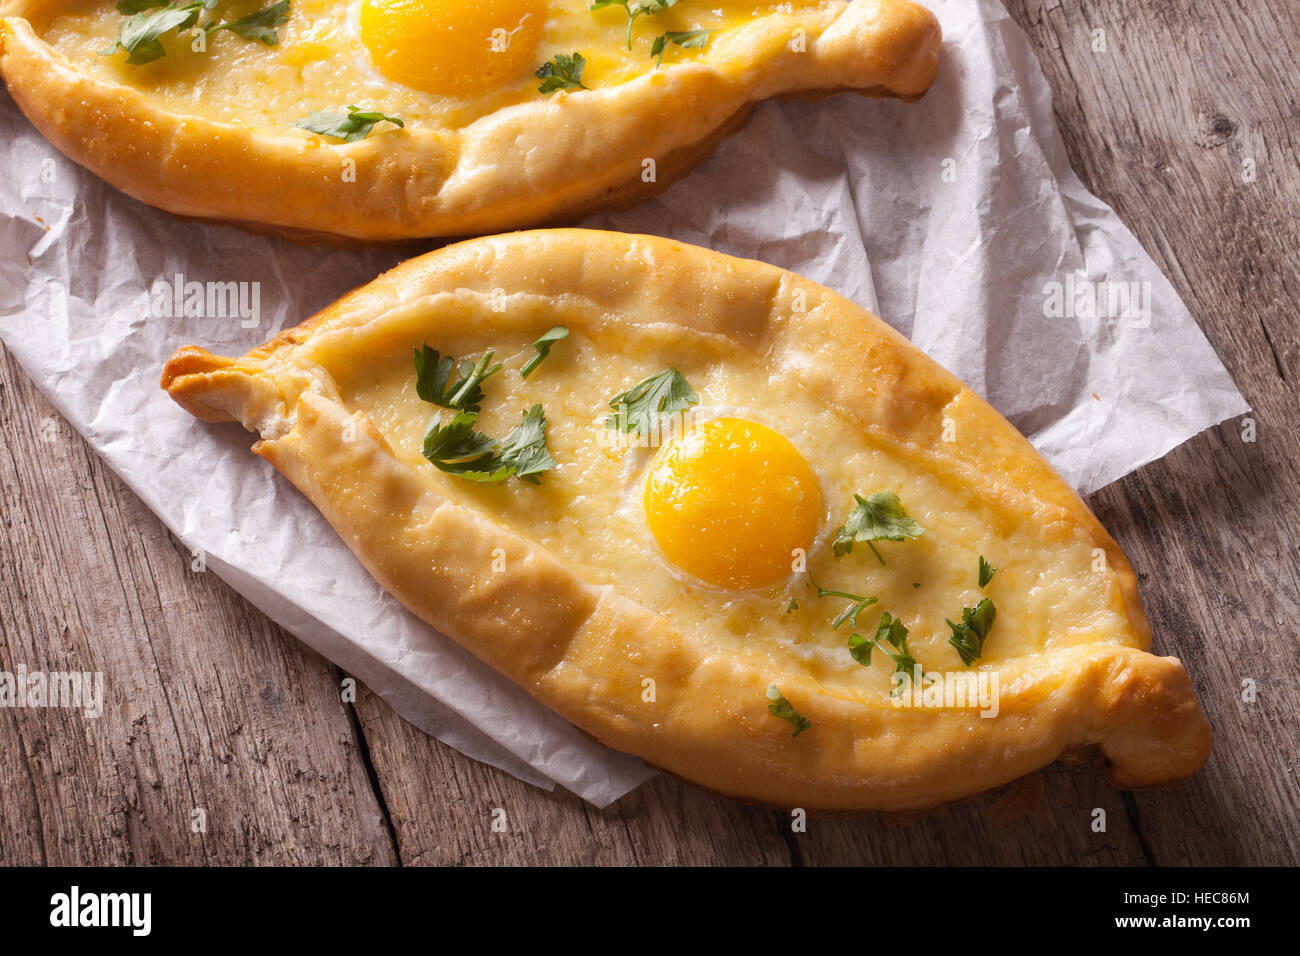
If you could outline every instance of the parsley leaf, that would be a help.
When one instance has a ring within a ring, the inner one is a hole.
[[[423,446],[423,456],[442,471],[481,483],[497,483],[514,476],[533,484],[539,483],[538,475],[557,466],[546,444],[547,424],[542,406],[538,404],[524,412],[521,424],[500,442],[473,429],[479,413],[472,411],[458,411],[447,425],[442,425],[439,417],[433,420],[425,434]]]
[[[791,613],[799,608],[797,599],[792,598],[787,606],[786,613]]]
[[[871,666],[871,655],[873,650],[878,648],[895,663],[895,674],[906,673],[911,680],[918,683],[924,676],[916,659],[911,654],[907,643],[908,630],[901,620],[884,611],[881,616],[875,638],[868,640],[855,633],[848,639],[848,648],[853,659],[864,666]],[[901,686],[892,691],[890,696],[897,696],[901,691]]]
[[[987,586],[991,581],[998,569],[996,566],[992,566],[981,554],[979,557],[979,568],[978,575],[979,587],[983,588]]]
[[[576,52],[571,55],[558,54],[537,68],[533,75],[544,82],[537,88],[540,93],[551,93],[558,90],[579,89],[590,89],[581,82],[586,60],[580,53]]]
[[[996,610],[991,600],[985,597],[974,607],[964,607],[960,626],[949,620],[945,621],[954,632],[948,641],[958,652],[964,664],[968,666],[982,654],[982,648],[996,617]]]
[[[677,0],[594,0],[590,8],[592,12],[614,6],[622,6],[628,16],[626,43],[629,51],[632,47],[632,33],[634,24],[637,17],[645,15],[655,15],[662,12],[676,4]]]
[[[557,463],[550,453],[546,441],[547,422],[542,404],[536,404],[523,413],[521,425],[515,428],[500,444],[496,453],[497,459],[510,468],[515,476],[532,484],[539,484],[538,474],[556,467]]]
[[[127,64],[142,65],[167,55],[159,38],[172,29],[184,31],[196,25],[200,10],[212,10],[219,0],[195,0],[182,6],[162,0],[119,0],[114,6],[127,18],[120,24],[117,38],[113,45],[98,52],[102,55],[110,55],[120,48],[128,52]],[[291,0],[279,0],[270,6],[235,21],[210,20],[201,27],[208,34],[218,30],[229,30],[246,39],[259,41],[267,45],[276,45],[280,41],[274,28],[288,21]]]
[[[115,42],[111,46],[99,51],[100,55],[111,55],[121,48],[128,52],[127,64],[140,65],[154,61],[166,55],[166,51],[159,39],[163,34],[173,29],[184,30],[193,26],[204,6],[200,0],[179,7],[173,2],[160,7],[152,3],[145,7],[142,0],[136,0],[118,5],[119,11],[125,13],[136,11],[121,22]]]
[[[317,111],[298,121],[294,126],[317,134],[336,138],[349,143],[365,139],[379,122],[388,122],[400,128],[404,126],[404,122],[399,118],[372,111],[363,111],[359,107],[348,105],[346,114]]]
[[[512,473],[508,467],[498,464],[491,452],[497,445],[497,440],[472,430],[479,413],[471,411],[458,411],[447,425],[441,425],[441,416],[433,418],[425,434],[422,452],[424,457],[442,471],[472,480],[487,483],[503,481]]]
[[[832,629],[837,629],[845,620],[849,621],[851,629],[857,627],[857,615],[867,607],[878,603],[879,599],[873,596],[867,596],[848,606],[831,622]]]
[[[617,412],[606,419],[606,428],[628,433],[649,434],[653,431],[655,418],[674,415],[698,403],[698,396],[680,372],[672,367],[643,380],[632,388],[611,398],[608,405]]]
[[[833,544],[833,551],[836,556],[842,556],[851,552],[855,543],[866,543],[883,565],[885,561],[872,542],[878,540],[901,541],[920,537],[925,531],[915,519],[908,515],[894,492],[880,492],[865,498],[855,494],[856,505],[846,521],[837,531]]]
[[[813,726],[812,722],[798,713],[791,703],[782,695],[778,687],[770,684],[766,690],[766,698],[772,702],[767,705],[768,711],[775,716],[792,724],[795,730],[791,737],[796,737]]]
[[[675,44],[684,48],[703,48],[707,46],[712,31],[706,30],[691,30],[689,31],[668,31],[658,36],[653,42],[651,49],[650,56],[656,59],[656,67],[661,66],[663,53],[669,43]]]
[[[869,641],[857,633],[851,633],[848,640],[848,648],[853,659],[864,666],[870,666],[871,658],[871,652],[874,647],[874,641]]]
[[[289,0],[279,0],[271,5],[235,21],[225,21],[209,23],[204,27],[210,32],[218,30],[228,30],[248,40],[255,40],[269,46],[276,46],[280,41],[275,29],[289,20],[290,6]]]
[[[116,9],[125,16],[130,16],[155,7],[165,6],[166,0],[119,0],[115,4]]]
[[[459,379],[451,382],[451,374],[457,363],[451,356],[444,357],[426,344],[413,350],[417,393],[422,400],[445,408],[478,412],[484,399],[481,383],[501,369],[501,363],[490,364],[495,351],[489,348],[477,361],[467,358],[459,361]]]
[[[563,326],[555,326],[548,331],[532,344],[537,353],[524,365],[520,373],[522,378],[527,378],[542,362],[549,354],[551,346],[556,342],[566,338],[569,334],[569,330]]]
[[[878,603],[879,598],[872,596],[864,596],[851,593],[823,588],[812,577],[809,572],[809,580],[817,592],[817,598],[822,599],[828,597],[840,597],[855,602],[849,605],[831,621],[832,630],[838,628],[844,621],[849,620],[851,629],[857,629],[857,615],[867,607]]]

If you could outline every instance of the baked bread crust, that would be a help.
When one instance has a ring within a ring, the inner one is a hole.
[[[914,101],[925,93],[936,75],[942,34],[932,13],[906,0],[854,0],[842,8],[758,19],[718,44],[708,61],[674,63],[622,84],[573,94],[562,92],[498,110],[460,129],[414,127],[327,147],[304,137],[255,133],[230,124],[165,111],[139,91],[87,75],[37,35],[30,20],[50,8],[49,0],[10,0],[0,8],[0,72],[16,102],[41,133],[62,152],[134,198],[184,217],[260,225],[261,230],[308,242],[335,234],[366,242],[419,237],[468,236],[563,220],[616,203],[628,203],[664,189],[707,155],[722,136],[735,131],[754,103],[773,98],[850,91]],[[806,32],[806,52],[792,52],[788,39],[796,27]],[[345,182],[339,171],[345,158],[355,160],[355,182]],[[656,181],[642,181],[645,158],[657,160]]]
[[[1098,747],[1116,786],[1135,787],[1165,783],[1198,770],[1210,751],[1211,735],[1180,662],[1147,653],[1151,638],[1131,569],[1119,548],[1082,501],[1003,417],[879,319],[829,290],[784,270],[660,238],[580,230],[545,230],[472,240],[408,261],[237,360],[187,346],[168,360],[161,384],[186,410],[207,421],[237,420],[263,436],[253,449],[289,478],[317,507],[374,577],[405,606],[600,741],[722,793],[770,804],[814,809],[907,811],[930,808],[1012,781],[1082,746]],[[895,439],[1003,508],[1026,510],[1042,525],[1063,524],[1106,552],[1108,581],[1128,619],[1122,640],[1031,654],[1000,662],[1000,716],[981,720],[975,711],[880,708],[809,682],[782,677],[781,689],[816,726],[815,737],[791,738],[788,725],[769,717],[760,703],[771,675],[714,653],[611,586],[592,586],[559,559],[479,511],[444,495],[400,461],[364,412],[349,412],[319,379],[304,352],[318,337],[385,321],[384,314],[429,293],[487,295],[493,290],[587,299],[613,322],[672,323],[725,338],[737,349],[760,349],[765,361],[868,430]],[[980,442],[942,442],[945,418]],[[489,574],[491,548],[504,548],[508,572]],[[643,702],[641,678],[654,674],[659,704]],[[654,270],[628,270],[635,261],[654,261]]]

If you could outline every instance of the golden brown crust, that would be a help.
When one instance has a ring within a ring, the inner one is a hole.
[[[264,230],[308,242],[330,233],[365,241],[472,235],[567,219],[611,203],[627,203],[661,189],[707,155],[725,132],[736,129],[754,103],[776,97],[847,90],[914,101],[928,89],[937,71],[942,35],[933,14],[906,0],[854,0],[833,18],[813,14],[756,21],[720,63],[680,63],[616,86],[511,106],[459,129],[407,128],[349,144],[325,146],[295,137],[261,134],[205,119],[166,112],[137,90],[87,76],[37,36],[28,20],[39,0],[12,0],[0,22],[0,70],[17,104],[44,135],[65,154],[137,199],[185,217],[261,225]],[[807,52],[793,53],[785,40],[793,24],[807,26]],[[345,157],[356,161],[356,182],[344,181],[339,171]],[[641,179],[646,157],[662,167],[653,183]]]
[[[1180,662],[1146,653],[1150,635],[1131,570],[1117,546],[1080,499],[1000,415],[880,320],[829,290],[780,269],[659,238],[577,230],[515,233],[462,243],[405,263],[238,360],[189,348],[168,361],[162,383],[175,400],[206,419],[238,419],[263,434],[256,449],[312,500],[379,582],[413,611],[599,740],[718,791],[770,804],[825,810],[911,811],[941,805],[1021,777],[1084,745],[1100,748],[1116,785],[1153,786],[1196,771],[1208,755],[1212,737]],[[782,690],[816,726],[816,736],[791,739],[788,727],[757,708],[770,678],[743,661],[701,651],[701,643],[612,588],[590,585],[559,558],[418,478],[361,412],[351,412],[312,377],[304,350],[336,332],[383,321],[384,313],[430,292],[490,290],[586,298],[616,323],[669,322],[719,336],[733,347],[760,353],[774,371],[836,406],[877,440],[897,442],[936,471],[1041,523],[1084,535],[1108,556],[1107,579],[1128,615],[1125,639],[1024,655],[999,664],[1000,717],[982,720],[975,712],[882,708],[804,680],[782,680]],[[979,436],[979,442],[942,442],[945,418]],[[487,543],[506,550],[510,572],[491,574]],[[656,677],[657,703],[641,700],[645,674]],[[654,261],[654,270],[628,270],[637,261]]]

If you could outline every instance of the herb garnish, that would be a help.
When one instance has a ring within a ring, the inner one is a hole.
[[[434,417],[425,433],[423,444],[423,456],[442,471],[480,482],[495,482],[510,477],[506,467],[495,462],[491,450],[497,446],[497,440],[472,430],[479,413],[468,411],[458,411],[447,425],[441,425],[441,416]]]
[[[885,561],[873,543],[877,540],[901,541],[920,537],[925,531],[904,509],[895,492],[878,492],[866,498],[854,494],[856,505],[844,524],[838,529],[833,544],[833,551],[836,556],[842,556],[851,552],[855,543],[866,543],[883,566]]]
[[[906,673],[911,680],[918,684],[924,677],[922,670],[908,648],[908,630],[901,620],[884,611],[881,616],[875,638],[868,640],[855,633],[848,639],[848,648],[853,659],[864,666],[871,666],[871,656],[873,649],[878,648],[896,663],[895,674]],[[891,693],[891,697],[897,696],[901,691],[901,684]]]
[[[706,30],[691,30],[689,31],[668,31],[658,36],[653,42],[651,49],[650,56],[656,59],[656,67],[661,66],[663,53],[670,42],[683,48],[703,48],[707,46],[712,31]]]
[[[978,580],[980,589],[986,587],[991,581],[998,569],[996,566],[992,566],[981,554],[978,560]]]
[[[348,105],[346,114],[317,111],[298,121],[294,126],[317,134],[336,138],[348,143],[365,139],[379,122],[388,122],[400,128],[404,127],[404,122],[400,118],[373,111],[365,111],[356,106]]]
[[[459,378],[450,382],[451,373],[457,361],[450,356],[442,357],[439,352],[424,344],[414,350],[417,393],[422,400],[445,408],[478,412],[483,401],[482,382],[502,368],[500,363],[492,364],[494,350],[489,349],[476,361],[467,357],[459,362]]]
[[[442,471],[481,483],[497,483],[514,476],[533,484],[539,483],[538,475],[557,466],[546,444],[547,421],[542,406],[537,404],[523,413],[522,423],[500,442],[473,429],[479,413],[472,411],[458,411],[446,426],[441,425],[439,417],[433,420],[424,435],[423,456]]]
[[[228,30],[246,39],[255,40],[269,46],[278,45],[279,39],[275,27],[282,25],[289,19],[290,4],[288,0],[280,0],[274,4],[234,21],[223,21],[204,26],[210,32],[217,30]]]
[[[798,713],[793,706],[781,693],[778,687],[770,684],[766,690],[766,696],[770,702],[767,707],[768,711],[775,716],[792,724],[796,728],[791,737],[796,737],[813,726],[812,722]]]
[[[632,33],[635,20],[640,16],[656,15],[673,6],[678,0],[594,0],[590,7],[592,12],[614,6],[623,6],[628,17],[626,43],[629,51],[632,47]]]
[[[193,2],[179,7],[173,2],[162,6],[146,1],[118,3],[118,11],[128,15],[119,26],[117,37],[112,45],[99,51],[99,55],[111,55],[121,48],[128,52],[127,64],[141,65],[166,56],[166,51],[159,38],[171,29],[187,30],[196,23],[200,12],[205,6],[203,2]]]
[[[857,615],[868,606],[878,603],[879,598],[872,596],[864,596],[851,593],[823,588],[812,577],[809,572],[809,580],[817,592],[817,598],[822,599],[828,597],[839,597],[852,601],[843,611],[832,620],[831,624],[832,630],[837,628],[848,619],[851,629],[857,629]]]
[[[119,0],[114,4],[117,10],[124,15],[129,16],[152,8],[164,6],[168,0]],[[204,5],[209,9],[216,6],[217,0],[210,0]]]
[[[520,373],[522,378],[527,378],[542,362],[549,354],[551,346],[556,342],[566,338],[569,334],[569,330],[563,326],[554,326],[532,344],[537,354],[530,359],[523,367]]]
[[[655,418],[662,416],[670,416],[686,410],[690,406],[698,403],[698,396],[680,372],[672,367],[645,379],[630,389],[611,398],[608,405],[617,413],[606,418],[606,427],[627,433],[635,432],[641,435],[652,434]]]
[[[162,0],[119,0],[115,7],[126,17],[120,25],[115,42],[109,47],[99,51],[100,55],[111,55],[120,48],[128,52],[127,64],[140,65],[154,61],[167,54],[159,38],[171,30],[184,31],[194,27],[202,10],[212,10],[219,0],[199,0],[178,6],[175,0],[164,4]],[[280,0],[270,6],[235,21],[209,20],[201,26],[207,35],[219,30],[227,30],[249,40],[255,40],[269,46],[278,45],[279,39],[275,28],[288,21],[290,10],[290,0]]]
[[[559,53],[536,69],[534,76],[544,81],[538,88],[539,93],[551,93],[558,90],[579,89],[590,89],[581,82],[586,60],[580,53],[576,52],[570,56]]]
[[[996,610],[991,600],[985,597],[974,607],[967,607],[963,609],[961,625],[956,624],[949,620],[945,621],[954,632],[948,641],[958,652],[964,664],[968,666],[982,654],[982,648],[996,617]]]

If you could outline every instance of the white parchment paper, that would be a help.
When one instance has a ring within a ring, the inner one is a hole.
[[[939,80],[923,102],[911,106],[844,95],[816,104],[768,104],[708,162],[660,197],[624,212],[593,217],[591,226],[666,235],[788,268],[830,286],[876,312],[992,401],[1083,494],[1111,482],[1247,406],[1176,293],[1110,209],[1087,193],[1070,169],[1053,122],[1049,90],[1024,35],[995,0],[931,0],[947,38]],[[284,627],[384,696],[405,718],[457,749],[542,787],[558,783],[603,807],[652,775],[639,760],[604,749],[407,612],[376,585],[308,502],[248,449],[253,439],[239,427],[203,425],[175,406],[157,386],[162,363],[176,348],[194,342],[224,354],[240,354],[400,260],[402,252],[307,249],[221,227],[183,223],[125,197],[59,155],[3,95],[0,108],[0,338],[64,416],[206,565]],[[256,282],[259,311],[256,324],[229,317],[160,318],[150,313],[150,288],[179,275],[184,282]]]

